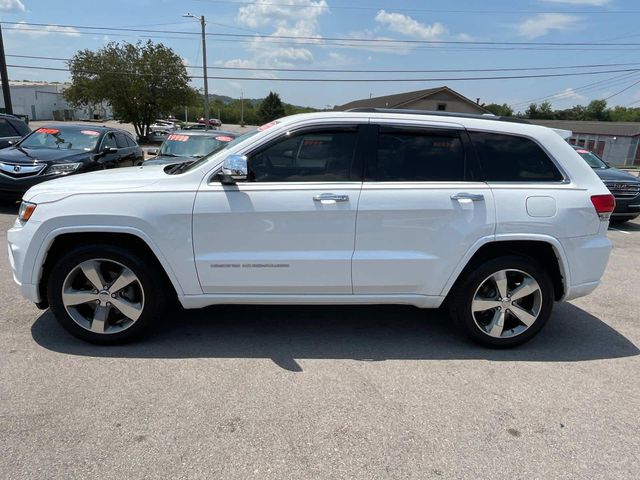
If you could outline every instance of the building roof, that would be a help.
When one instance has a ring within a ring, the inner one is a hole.
[[[435,94],[439,92],[444,91],[458,97],[462,101],[472,104],[480,110],[484,110],[480,105],[445,86],[402,93],[384,96],[368,98],[358,100],[347,103],[336,108],[338,110],[346,110],[354,108],[400,108],[410,103]]]
[[[575,121],[553,120],[537,120],[529,119],[528,121],[533,124],[540,125],[552,128],[570,130],[576,134],[586,134],[610,136],[621,136],[632,137],[640,135],[640,122],[615,122],[593,121]]]

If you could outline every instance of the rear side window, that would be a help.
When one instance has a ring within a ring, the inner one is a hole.
[[[379,181],[465,181],[465,153],[461,139],[456,131],[449,131],[390,127],[380,127],[377,149],[377,166],[375,170],[374,178]]]
[[[124,134],[117,132],[119,133],[115,133],[117,145],[118,148],[129,148],[129,143],[128,145],[126,137]]]
[[[480,132],[468,132],[471,138],[479,157],[485,180],[500,182],[538,182],[563,181],[563,176],[550,158],[538,144],[527,138],[511,135]]]
[[[129,147],[136,147],[138,146],[134,139],[128,135],[125,135],[126,140]]]

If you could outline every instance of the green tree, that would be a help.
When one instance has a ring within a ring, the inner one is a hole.
[[[91,105],[106,102],[112,106],[115,116],[123,121],[132,123],[138,136],[144,140],[148,135],[150,124],[161,115],[175,110],[180,106],[193,104],[196,93],[189,85],[189,77],[181,58],[171,49],[161,44],[156,44],[150,41],[135,44],[111,42],[100,50],[95,52],[87,49],[77,52],[68,62],[71,75],[71,85],[65,92],[65,98],[74,106]]]
[[[501,105],[493,103],[494,104],[483,105],[483,109],[484,108],[493,114],[499,116],[510,117],[514,115],[514,111],[509,105],[505,103]]]
[[[259,107],[258,114],[260,122],[266,123],[285,116],[285,108],[278,94],[274,92],[270,92],[268,96],[262,101]]]
[[[588,105],[585,110],[586,120],[609,121],[610,119],[610,113],[607,108],[607,100],[593,100]]]

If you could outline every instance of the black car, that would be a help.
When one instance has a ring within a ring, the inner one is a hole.
[[[53,125],[37,129],[14,145],[0,151],[0,198],[17,200],[33,185],[65,175],[73,174],[115,167],[141,165],[143,161],[143,151],[128,132],[103,126],[83,125]]]
[[[150,150],[148,153],[156,156],[144,162],[144,165],[165,164],[179,164],[192,162],[223,147],[229,142],[236,138],[237,134],[230,132],[224,132],[216,130],[205,131],[203,130],[188,130],[186,131],[177,131],[170,133],[159,149]]]
[[[594,153],[581,147],[573,147],[577,152],[593,169],[614,196],[616,201],[616,207],[611,218],[611,222],[625,222],[640,216],[640,178],[634,176],[624,171],[612,167]]]
[[[0,114],[0,150],[18,142],[23,137],[31,132],[30,129],[24,121],[12,115]]]

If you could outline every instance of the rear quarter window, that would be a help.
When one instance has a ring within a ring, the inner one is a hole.
[[[513,135],[470,131],[469,134],[478,155],[485,181],[506,182],[555,182],[563,180],[563,176],[546,152],[535,142],[529,138]]]

